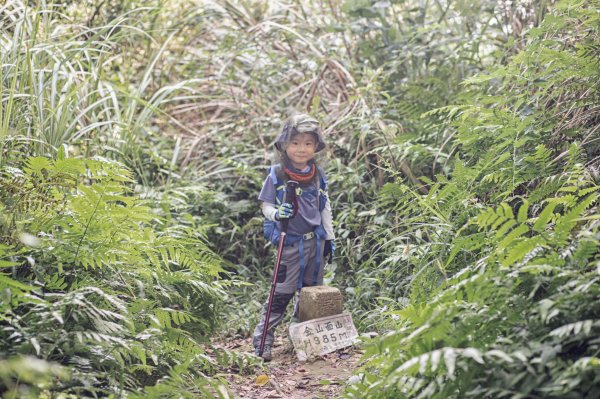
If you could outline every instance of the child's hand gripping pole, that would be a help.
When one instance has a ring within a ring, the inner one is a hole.
[[[289,218],[283,218],[281,221],[281,229],[277,251],[270,293],[268,299],[264,325],[259,348],[259,356],[262,356],[264,349],[265,341],[268,330],[272,303],[275,292],[278,272],[280,265],[283,248],[289,222]],[[298,211],[298,205],[296,195],[296,189],[299,185],[297,181],[289,180],[286,185],[285,202],[294,204],[293,214],[291,216],[292,219]]]

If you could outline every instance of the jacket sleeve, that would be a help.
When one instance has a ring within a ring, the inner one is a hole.
[[[273,221],[277,221],[275,217],[277,210],[274,205],[274,204],[266,202],[262,202],[262,212],[266,219]]]
[[[331,205],[331,203],[328,199],[324,208],[321,212],[321,216],[323,227],[326,233],[326,240],[335,240],[335,235],[333,227],[333,219]]]

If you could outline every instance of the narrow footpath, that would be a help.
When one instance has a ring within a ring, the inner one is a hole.
[[[229,383],[231,391],[236,399],[253,399],[274,398],[297,399],[312,399],[337,398],[342,390],[344,385],[355,369],[359,367],[362,351],[354,347],[350,347],[322,356],[310,361],[302,362],[296,359],[291,342],[285,337],[279,336],[276,340],[273,349],[273,360],[265,364],[264,370],[257,368],[253,374],[242,375],[238,374],[229,374],[225,377]],[[233,340],[222,345],[225,348],[239,352],[253,353],[250,338],[242,340]]]

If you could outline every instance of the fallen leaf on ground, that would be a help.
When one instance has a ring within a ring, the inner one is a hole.
[[[259,386],[263,386],[267,384],[269,382],[269,378],[268,376],[263,374],[263,375],[258,376],[256,379],[255,384]]]

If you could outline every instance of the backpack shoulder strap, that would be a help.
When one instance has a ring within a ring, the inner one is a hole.
[[[276,192],[276,197],[277,203],[279,206],[282,202],[284,197],[286,183],[285,178],[285,174],[281,168],[280,164],[276,164],[269,168],[269,175],[272,182],[275,188]]]
[[[317,171],[319,178],[320,186],[320,190],[323,190],[325,193],[327,190],[327,180],[325,172],[320,166],[317,167]]]
[[[268,174],[273,184],[276,185],[277,183],[278,178],[277,175],[277,169],[279,168],[279,164],[275,164],[268,168]]]
[[[319,182],[317,200],[317,204],[319,211],[322,211],[325,207],[326,202],[328,201],[327,188],[327,181],[325,173],[323,169],[319,165],[317,168],[317,178]]]

